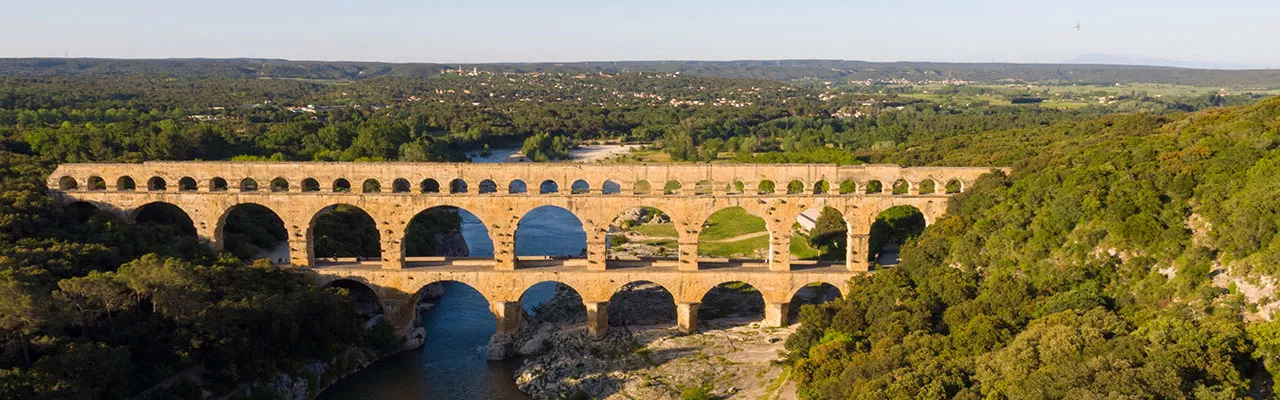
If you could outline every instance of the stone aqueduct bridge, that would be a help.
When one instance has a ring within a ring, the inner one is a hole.
[[[285,224],[292,264],[313,270],[322,284],[360,282],[377,294],[392,324],[408,335],[419,291],[432,282],[457,281],[475,288],[489,300],[501,333],[516,330],[520,322],[519,296],[531,285],[551,280],[573,287],[586,302],[590,332],[602,335],[607,323],[606,307],[613,293],[630,282],[649,281],[665,287],[677,301],[679,326],[686,331],[696,330],[697,307],[705,293],[720,283],[740,281],[759,289],[766,303],[766,324],[784,324],[788,302],[799,287],[820,281],[842,287],[852,275],[868,271],[868,239],[872,223],[881,210],[900,205],[915,206],[930,224],[944,213],[948,196],[944,187],[964,188],[991,168],[900,167],[891,165],[838,166],[834,165],[674,164],[548,164],[174,162],[150,162],[139,164],[63,164],[47,179],[52,197],[63,203],[86,202],[132,222],[142,207],[159,202],[175,205],[190,217],[199,236],[218,248],[228,215],[237,205],[256,204],[274,211]],[[486,227],[494,245],[493,258],[405,257],[402,243],[410,220],[425,209],[448,205],[472,212]],[[371,216],[380,234],[381,262],[335,262],[316,259],[312,240],[315,217],[338,203],[359,207]],[[622,259],[606,257],[606,237],[613,220],[627,209],[639,206],[656,207],[671,217],[678,234],[678,256],[673,259]],[[704,223],[713,211],[738,206],[765,220],[771,246],[766,260],[699,259],[696,246]],[[545,257],[516,257],[515,232],[523,215],[540,206],[558,206],[576,215],[587,235],[585,259],[549,259]],[[847,262],[832,266],[791,260],[789,245],[793,225],[803,210],[826,206],[842,212],[848,226]],[[553,193],[539,193],[543,182],[553,182],[560,190]],[[906,193],[893,194],[894,185],[910,185]],[[883,187],[880,193],[866,193],[877,186]]]

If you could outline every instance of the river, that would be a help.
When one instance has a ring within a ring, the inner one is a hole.
[[[320,398],[324,400],[389,399],[528,399],[517,389],[513,376],[520,364],[520,360],[500,361],[485,361],[485,350],[490,337],[495,331],[495,320],[484,297],[464,284],[445,282],[445,292],[436,305],[421,315],[427,338],[421,350],[404,352],[380,361],[364,370],[346,377],[329,388]],[[563,210],[555,208],[537,208],[522,218],[516,237],[518,255],[578,255],[582,252],[586,237],[577,218]],[[462,232],[472,256],[492,256],[493,248],[484,224],[470,213],[462,212]],[[554,292],[554,283],[541,283],[527,290],[520,302],[527,311],[551,298]],[[472,162],[501,162],[516,151],[509,149],[495,149],[490,157],[474,157]]]

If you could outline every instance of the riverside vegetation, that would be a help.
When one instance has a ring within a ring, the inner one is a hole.
[[[1128,100],[1067,110],[1029,105],[955,104],[927,96],[898,96],[769,80],[650,73],[586,76],[553,72],[512,76],[491,98],[477,90],[505,77],[389,77],[351,81],[246,79],[215,75],[163,75],[0,77],[0,373],[0,398],[173,398],[283,396],[278,377],[320,385],[400,345],[377,319],[358,310],[344,289],[319,289],[297,273],[247,261],[277,243],[280,232],[252,225],[253,214],[232,218],[226,252],[211,251],[158,215],[134,226],[93,211],[55,206],[43,193],[45,178],[56,163],[202,159],[463,161],[470,150],[524,143],[549,159],[559,158],[561,148],[582,141],[647,141],[651,149],[632,159],[690,161],[893,163],[908,165],[1010,165],[1012,176],[990,175],[951,202],[948,215],[915,239],[911,226],[887,226],[903,244],[901,264],[852,281],[841,300],[803,309],[784,358],[804,398],[1060,398],[1065,397],[1268,398],[1275,392],[1273,374],[1280,372],[1280,323],[1273,322],[1279,254],[1280,99],[1204,93]],[[366,215],[340,209],[326,215],[330,238],[316,238],[320,256],[377,256]],[[429,216],[440,231],[419,236],[440,238],[456,233],[456,213]],[[801,243],[834,255],[839,242]],[[430,254],[438,241],[405,245]],[[308,103],[341,105],[299,110]],[[741,105],[716,106],[719,97]]]

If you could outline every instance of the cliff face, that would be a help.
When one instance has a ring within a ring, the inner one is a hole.
[[[468,244],[459,230],[435,235],[436,249],[437,256],[456,257],[464,257],[469,256],[469,249]]]
[[[431,256],[464,257],[469,255],[468,245],[461,233],[462,219],[459,210],[455,208],[438,207],[419,214],[413,218],[406,233],[405,246],[406,256]]]

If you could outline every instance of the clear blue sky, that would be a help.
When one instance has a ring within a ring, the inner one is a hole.
[[[7,0],[0,10],[0,57],[108,57],[112,58],[237,57],[408,62],[451,62],[697,59],[702,60],[823,58],[880,61],[959,61],[1060,62],[1087,53],[1239,65],[1280,66],[1280,0],[1111,0],[869,1],[853,0],[797,1],[598,0],[538,1],[478,0],[437,1],[239,0]]]

